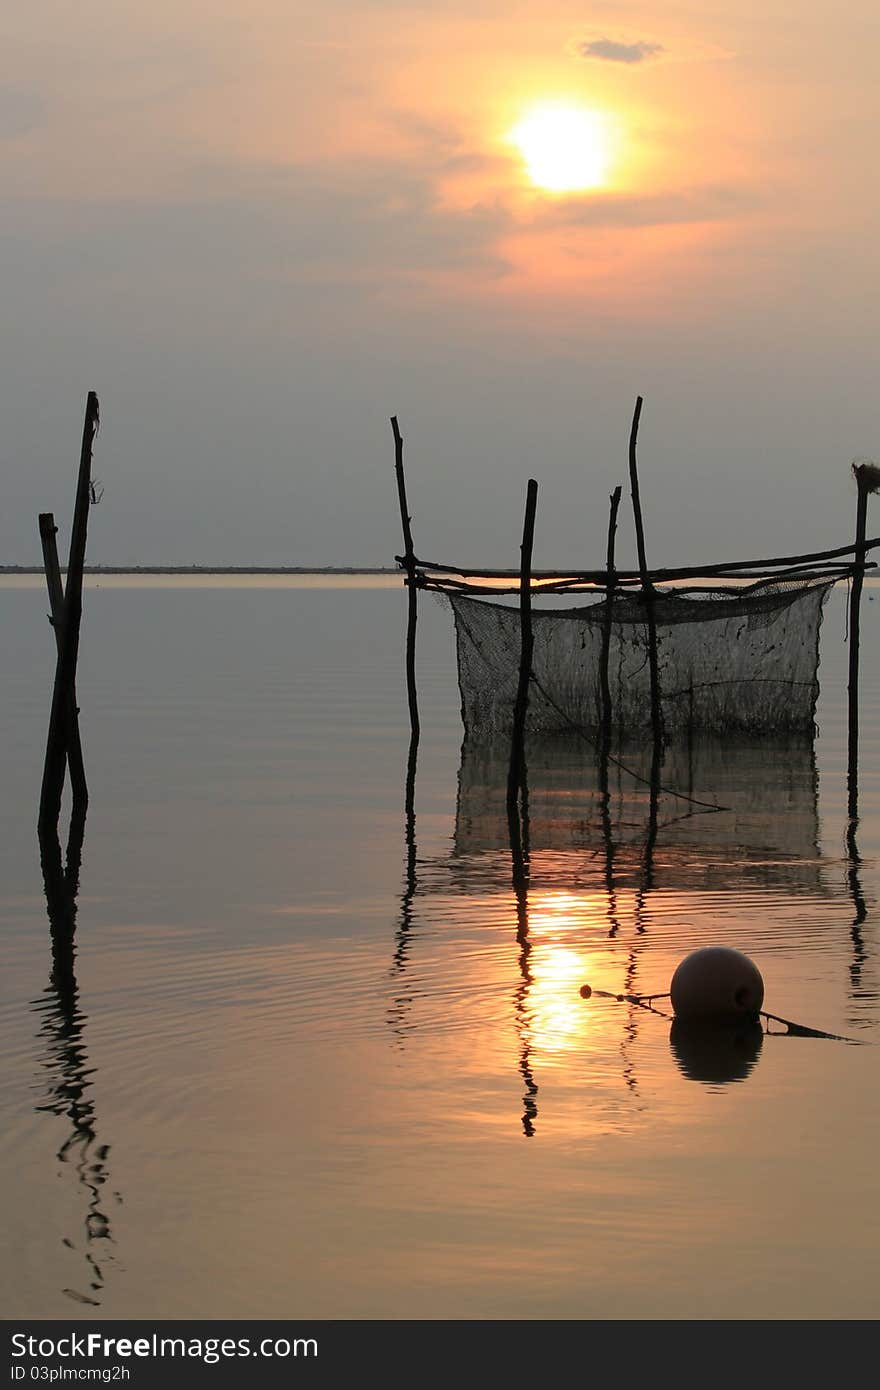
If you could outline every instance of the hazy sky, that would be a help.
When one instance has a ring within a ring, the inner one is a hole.
[[[683,4],[379,0],[76,0],[31,0],[0,15],[0,261],[3,289],[0,562],[38,563],[37,511],[55,510],[66,546],[85,391],[98,391],[104,416],[94,467],[107,492],[92,518],[92,562],[387,564],[400,545],[388,415],[398,413],[404,431],[416,548],[427,559],[515,563],[527,477],[540,480],[536,563],[601,564],[610,488],[624,479],[629,421],[636,393],[646,396],[640,454],[650,562],[712,561],[848,543],[855,500],[847,469],[853,455],[878,455],[878,5],[870,0],[684,0]],[[546,102],[599,114],[605,178],[594,187],[554,193],[535,184],[509,132]],[[621,532],[622,560],[633,554],[629,517]]]

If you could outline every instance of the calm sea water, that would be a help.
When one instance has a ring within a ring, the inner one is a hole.
[[[119,585],[104,581],[87,591],[78,685],[91,798],[80,873],[74,986],[55,985],[35,823],[54,651],[37,584],[0,587],[4,655],[0,680],[2,928],[0,1192],[4,1211],[3,1304],[7,1317],[110,1317],[875,1318],[880,1312],[878,889],[880,834],[879,601],[863,604],[863,761],[858,873],[845,857],[844,596],[829,600],[822,635],[820,735],[814,748],[700,749],[689,767],[694,788],[728,801],[729,813],[684,819],[668,801],[646,877],[643,794],[614,778],[613,892],[608,889],[608,843],[595,833],[595,775],[584,752],[537,749],[532,762],[532,883],[525,903],[514,895],[491,756],[462,757],[451,614],[431,600],[421,603],[419,677],[423,722],[413,827],[403,814],[408,735],[402,668],[404,598],[397,586]],[[862,1043],[761,1035],[711,1049],[670,1034],[670,1020],[624,1003],[579,998],[582,982],[610,991],[664,991],[680,957],[709,942],[736,945],[759,963],[771,1012]]]

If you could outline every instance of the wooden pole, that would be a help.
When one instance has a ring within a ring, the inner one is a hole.
[[[38,521],[50,607],[50,622],[55,631],[57,649],[61,644],[61,631],[63,624],[63,611],[64,597],[55,537],[58,529],[55,525],[53,513],[39,514]]]
[[[860,642],[860,604],[863,586],[866,548],[865,544],[867,505],[870,488],[864,465],[853,467],[858,489],[854,567],[849,609],[848,739],[848,816],[854,821],[858,814],[858,758],[859,714],[858,697]]]
[[[513,811],[518,815],[517,802],[524,766],[524,739],[534,642],[531,617],[531,565],[538,484],[535,480],[528,480],[521,554],[520,579],[520,612],[521,646],[518,685],[514,708],[507,796],[509,820]]]
[[[60,654],[64,621],[64,597],[55,537],[57,533],[53,513],[39,515],[39,527],[50,608],[50,621],[56,637],[56,655]],[[66,716],[67,721],[66,734],[67,758],[71,779],[74,803],[83,810],[87,807],[88,795],[81,744],[75,687],[67,701]]]
[[[90,495],[92,449],[99,422],[99,406],[96,394],[89,391],[86,405],[64,606],[64,618],[58,652],[41,793],[39,820],[41,829],[57,823],[59,817],[67,751],[68,710],[75,699],[75,682],[82,608],[82,586]]]
[[[663,722],[660,691],[656,625],[654,606],[654,591],[647,565],[643,523],[640,500],[637,466],[637,440],[643,397],[637,396],[631,428],[629,444],[629,470],[632,502],[637,542],[640,579],[645,603],[650,681],[651,713],[652,727],[655,744],[663,744]]]
[[[406,671],[408,702],[412,737],[418,739],[420,731],[416,684],[415,653],[417,618],[417,596],[415,556],[407,501],[403,460],[403,440],[396,415],[391,420],[395,449],[395,467],[404,544],[404,566],[407,574],[408,602],[408,613],[406,655]]]
[[[612,607],[615,584],[614,573],[615,541],[618,511],[621,498],[622,487],[617,486],[610,497],[610,510],[607,545],[607,565],[606,606],[604,615],[599,675],[601,696],[601,729],[602,743],[606,750],[610,742],[612,717],[612,705],[609,678],[609,661],[613,614]]]
[[[600,655],[601,731],[598,749],[598,768],[600,803],[605,853],[605,876],[610,926],[609,936],[616,936],[618,930],[614,876],[614,857],[615,851],[610,812],[609,761],[612,721],[612,704],[609,677],[610,640],[612,635],[615,549],[617,518],[622,491],[618,485],[611,494],[606,557],[607,582],[605,596],[606,608],[603,621],[602,646]]]

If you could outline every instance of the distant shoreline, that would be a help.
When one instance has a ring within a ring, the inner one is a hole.
[[[84,565],[84,573],[95,575],[248,575],[395,575],[401,572],[397,567],[368,568],[335,566],[327,567],[255,566],[208,566],[204,565],[146,566]],[[40,575],[44,573],[43,566],[1,565],[0,575]],[[62,566],[62,573],[66,572],[66,566]]]

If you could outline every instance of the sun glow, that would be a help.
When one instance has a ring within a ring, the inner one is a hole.
[[[546,191],[561,193],[600,187],[606,182],[609,157],[609,139],[606,121],[600,113],[573,105],[558,103],[547,103],[532,108],[509,133],[509,139],[520,151],[531,180]]]

